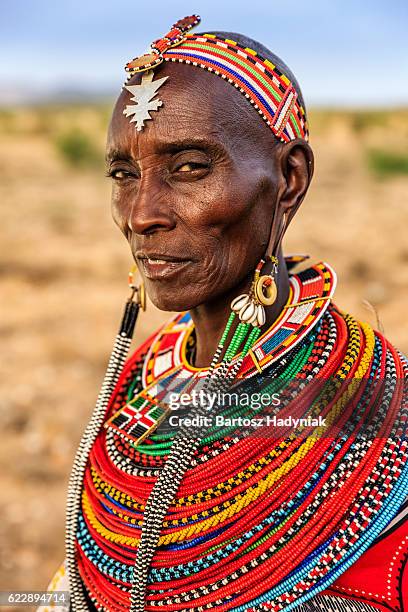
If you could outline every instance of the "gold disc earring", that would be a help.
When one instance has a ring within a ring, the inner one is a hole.
[[[254,292],[257,299],[262,305],[269,306],[274,304],[277,298],[277,287],[276,282],[278,266],[278,260],[276,256],[270,256],[269,258],[273,265],[271,273],[267,275],[260,275],[256,280],[254,288]]]
[[[129,272],[128,282],[129,286],[132,290],[132,297],[135,293],[137,295],[137,299],[135,300],[143,311],[146,311],[146,295],[145,286],[143,281],[138,285],[135,283],[136,279],[135,277],[137,269],[137,265],[134,265]]]

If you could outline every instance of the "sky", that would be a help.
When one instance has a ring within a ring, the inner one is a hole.
[[[81,90],[112,93],[119,91],[125,76],[123,65],[130,59],[147,50],[151,41],[164,35],[177,19],[193,13],[200,13],[202,21],[198,31],[222,30],[244,33],[266,45],[288,64],[299,80],[308,106],[396,106],[408,104],[408,2],[404,0],[317,0],[298,2],[267,0],[172,0],[167,2],[152,0],[0,0],[0,104],[17,99],[26,99],[35,94],[44,98],[56,91],[70,92]]]

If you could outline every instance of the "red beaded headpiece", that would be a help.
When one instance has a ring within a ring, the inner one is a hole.
[[[151,45],[152,51],[130,61],[124,69],[131,74],[152,70],[164,61],[180,62],[201,67],[220,76],[235,86],[251,103],[277,137],[285,143],[298,138],[308,140],[308,129],[305,111],[299,101],[298,94],[291,82],[271,61],[262,57],[252,49],[242,47],[234,41],[217,37],[211,34],[196,36],[187,32],[200,23],[200,17],[196,14],[177,21],[164,37],[155,41]]]

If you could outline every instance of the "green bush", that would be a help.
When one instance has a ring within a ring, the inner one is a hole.
[[[367,156],[368,166],[373,173],[382,178],[398,175],[408,175],[408,155],[400,153],[394,153],[377,149],[375,150],[369,150]]]
[[[89,136],[84,132],[78,129],[73,129],[58,136],[56,140],[56,147],[62,157],[69,165],[77,167],[94,167],[102,164],[103,160],[103,156]]]

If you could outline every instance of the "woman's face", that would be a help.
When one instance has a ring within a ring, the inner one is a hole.
[[[152,302],[162,310],[183,311],[219,299],[237,286],[249,281],[256,264],[265,252],[281,178],[277,153],[282,147],[245,98],[228,83],[204,70],[178,64],[166,64],[156,71],[154,78],[169,77],[156,95],[164,103],[140,131],[122,114],[125,106],[132,103],[130,91],[123,90],[116,104],[109,131],[107,147],[108,172],[112,179],[112,210],[114,219],[128,241]],[[129,84],[137,84],[141,79],[137,75]]]

